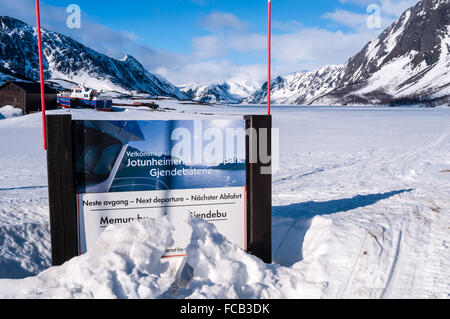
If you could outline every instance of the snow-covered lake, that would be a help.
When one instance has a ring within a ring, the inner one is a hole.
[[[171,239],[170,225],[164,220],[108,229],[94,250],[59,267],[50,268],[51,249],[48,213],[46,158],[42,146],[40,114],[0,120],[0,298],[169,298],[173,297],[208,298],[450,298],[450,108],[428,109],[416,108],[360,107],[277,107],[273,108],[274,127],[280,131],[280,168],[273,177],[273,264],[267,265],[230,244],[205,222],[190,221],[193,231],[187,263],[192,266],[194,276],[189,285],[174,294],[170,288],[174,281],[176,267],[159,258]],[[165,112],[130,110],[110,116],[145,119],[190,116],[226,116],[266,112],[263,107],[238,107],[187,105],[165,100],[157,102],[162,106],[176,110]],[[96,117],[100,115],[74,110],[74,117]]]

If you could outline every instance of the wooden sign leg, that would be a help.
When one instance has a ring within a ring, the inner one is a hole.
[[[52,264],[55,266],[61,265],[72,258],[78,256],[77,233],[77,218],[75,194],[74,181],[74,169],[72,145],[72,120],[70,115],[47,115],[47,131],[48,143],[47,160],[49,199],[50,216],[52,251]]]
[[[246,116],[247,136],[246,146],[247,158],[247,216],[248,252],[258,257],[266,263],[272,263],[272,180],[271,167],[272,163],[271,159],[272,145],[271,136],[272,120],[271,116],[263,115],[256,115],[254,116]]]

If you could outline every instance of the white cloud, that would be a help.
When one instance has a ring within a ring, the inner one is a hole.
[[[346,26],[357,29],[359,29],[363,27],[367,27],[366,24],[368,16],[365,14],[360,14],[345,10],[341,9],[337,9],[332,12],[328,12],[323,15],[322,18],[331,20],[340,24]]]
[[[273,30],[278,30],[284,32],[294,32],[299,30],[305,26],[300,22],[295,20],[285,21],[280,21],[274,20],[276,21],[272,21],[272,26]]]
[[[215,60],[200,61],[196,62],[194,61],[181,65],[175,67],[170,65],[162,66],[155,69],[155,71],[167,78],[172,80],[177,85],[200,83],[209,83],[223,80],[227,80],[242,83],[249,81],[254,82],[260,82],[264,79],[266,72],[266,65],[261,64],[245,65],[238,65],[226,59],[213,59]]]
[[[421,0],[338,0],[343,4],[350,3],[366,7],[372,4],[376,4],[380,6],[383,14],[392,17],[398,18],[405,10],[419,2]]]
[[[380,0],[382,11],[382,13],[395,17],[398,17],[405,11],[410,7],[411,7],[420,1],[418,0]]]
[[[347,27],[355,31],[363,33],[368,31],[371,35],[375,34],[369,29],[384,29],[388,27],[395,19],[392,17],[383,16],[380,11],[370,11],[366,14],[362,14],[349,11],[341,9],[337,9],[334,11],[325,13],[321,18],[332,21],[338,25]],[[372,26],[374,19],[378,19],[380,22]],[[374,9],[374,7],[369,7],[370,9]]]
[[[273,42],[274,71],[281,74],[288,73],[295,71],[310,70],[316,69],[328,64],[341,64],[358,52],[368,42],[374,38],[375,31],[364,33],[347,33],[340,31],[333,32],[328,30],[317,28],[305,28],[298,32],[275,36]]]
[[[340,0],[342,4],[351,3],[361,6],[366,7],[367,13],[363,14],[341,9],[335,9],[335,11],[325,13],[322,18],[330,20],[337,24],[351,28],[359,32],[364,32],[364,29],[373,28],[373,19],[379,19],[377,29],[385,29],[407,9],[417,3],[420,0]]]
[[[211,31],[216,32],[233,30],[238,31],[244,31],[247,27],[245,23],[240,20],[234,15],[230,13],[215,12],[208,15],[202,20],[202,24],[205,29]]]
[[[359,15],[349,12],[337,11],[327,15],[326,18],[331,18],[343,22],[351,20],[350,24],[355,30],[350,32],[332,31],[321,28],[309,28],[296,21],[291,21],[287,23],[278,23],[276,28],[278,32],[273,35],[273,74],[276,75],[305,70],[312,70],[328,64],[344,64],[348,58],[355,54],[367,43],[379,34],[380,30],[369,29],[366,25],[367,15]],[[240,78],[246,73],[242,71],[254,70],[256,80],[264,81],[266,66],[262,64],[245,69],[226,60],[231,54],[252,53],[264,55],[267,49],[267,34],[251,32],[247,30],[240,32],[217,32],[207,36],[194,38],[192,42],[193,52],[192,56],[197,59],[191,62],[189,66],[183,67],[183,71],[173,75],[169,67],[159,70],[170,79],[179,76],[185,71],[192,74],[197,73],[203,83],[205,78],[211,78],[227,80],[236,72]],[[188,82],[184,76],[182,82]]]
[[[209,59],[209,58],[222,57],[232,52],[246,53],[251,52],[266,50],[267,46],[267,36],[263,34],[253,33],[242,33],[238,34],[219,34],[193,38],[192,40],[193,50],[193,55],[198,58]]]
[[[381,7],[380,28],[369,27],[368,20],[370,13],[360,13],[339,9],[324,14],[322,18],[329,20],[339,26],[344,26],[351,31],[331,31],[327,29],[306,27],[297,21],[280,22],[274,21],[274,29],[278,31],[273,37],[273,74],[276,75],[305,70],[312,70],[328,64],[342,64],[359,51],[370,41],[376,37],[405,10],[410,6],[415,4],[419,0],[339,0],[343,4],[350,3],[366,7],[375,3]],[[204,25],[207,30],[214,32],[210,35],[193,39],[193,56],[198,59],[185,67],[179,75],[185,71],[197,74],[199,78],[222,79],[226,80],[235,73],[242,77],[245,73],[243,68],[229,62],[226,57],[234,53],[265,52],[267,48],[267,41],[266,34],[254,33],[245,28],[245,23],[238,20],[237,16],[221,13],[219,14],[212,14],[203,20]],[[250,69],[260,76],[252,76],[260,81],[265,79],[265,67],[261,65],[255,65]],[[174,78],[166,68],[165,72],[168,78]],[[209,61],[202,61],[202,58]]]
[[[228,53],[228,48],[218,37],[211,35],[208,36],[198,37],[192,39],[192,44],[194,52],[193,51],[194,56],[198,59],[207,59],[224,56]]]

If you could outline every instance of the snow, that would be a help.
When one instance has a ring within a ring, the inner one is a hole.
[[[33,278],[26,279],[20,282],[8,280],[3,280],[0,289],[0,295],[7,298],[98,298],[154,298],[162,294],[170,287],[172,280],[165,275],[168,264],[162,262],[163,251],[171,241],[170,231],[171,227],[165,219],[148,221],[144,223],[134,223],[122,230],[112,226],[102,234],[95,248],[79,258],[74,259],[60,267],[54,267]]]
[[[71,74],[67,75],[52,68],[52,79],[56,79],[57,83],[61,85],[66,89],[70,89],[73,87],[73,83],[81,84],[87,87],[93,88],[107,92],[119,92],[123,94],[132,94],[132,92],[126,90],[120,86],[115,84],[108,78],[93,77],[89,72],[79,73],[75,76]],[[50,65],[52,65],[52,58],[48,57]]]
[[[60,267],[50,267],[50,243],[45,155],[42,150],[40,113],[0,121],[0,284],[0,298],[291,298],[450,298],[450,253],[449,249],[450,199],[450,109],[362,107],[273,107],[274,127],[280,129],[280,170],[273,176],[273,264],[266,264],[230,243],[211,225],[200,220],[185,219],[192,231],[187,260],[169,260],[159,258],[173,237],[171,225],[164,219],[107,228],[94,249]],[[166,112],[152,112],[128,107],[125,112],[106,114],[83,110],[71,110],[75,118],[136,118],[143,119],[224,117],[265,112],[261,107],[213,107],[182,103],[168,99],[157,102]]]
[[[435,98],[445,96],[450,94],[450,87],[448,82],[450,63],[450,53],[448,48],[450,41],[450,27],[447,27],[447,33],[442,36],[441,49],[441,54],[438,62],[430,66],[424,61],[413,69],[411,66],[411,62],[417,52],[411,51],[409,55],[398,58],[385,65],[372,75],[367,84],[364,88],[355,92],[355,94],[365,94],[376,91],[381,89],[385,92],[398,98],[402,97],[413,96],[421,93],[428,94],[432,93],[431,96]],[[417,74],[421,74],[420,78],[406,85],[408,79],[414,78]]]
[[[214,103],[218,104],[222,103],[235,104],[240,103],[242,99],[249,96],[253,92],[245,86],[234,82],[221,81],[209,84],[195,84],[183,86],[180,87],[180,91],[187,95],[194,101],[206,103]]]
[[[201,93],[207,89],[211,89],[218,86],[229,86],[228,91],[229,94],[236,99],[240,99],[245,98],[249,96],[259,89],[261,86],[259,83],[251,81],[247,81],[243,83],[236,82],[232,81],[218,81],[220,82],[208,83],[195,83],[180,85],[180,91],[185,92],[191,89],[196,92],[196,98],[201,98]]]
[[[308,72],[298,72],[279,77],[272,81],[271,100],[273,104],[282,105],[289,105],[308,104],[316,98],[330,92],[336,88],[342,75],[345,70],[345,65],[327,65],[317,70]],[[267,101],[267,94],[266,89],[264,86],[244,101],[252,103],[257,102],[262,103]]]
[[[226,82],[230,85],[230,93],[237,96],[241,98],[244,98],[249,96],[255,92],[255,91],[261,87],[260,83],[250,81],[246,81],[246,82],[242,84],[237,82],[230,81]]]
[[[397,30],[393,29],[389,35],[385,40],[384,45],[384,53],[383,51],[384,56],[378,60],[378,67],[382,64],[384,60],[391,52],[400,41],[399,42],[399,37],[403,35],[405,28],[405,27],[407,23],[411,17],[411,10],[407,10],[402,16],[399,21],[400,25],[394,24],[397,28]]]
[[[2,119],[15,117],[22,116],[23,114],[22,110],[14,107],[10,105],[7,105],[0,108],[0,120]]]

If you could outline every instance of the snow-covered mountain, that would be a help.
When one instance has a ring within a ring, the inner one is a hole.
[[[253,83],[247,83],[245,85],[230,81],[222,81],[209,84],[198,84],[182,86],[180,90],[191,99],[198,102],[205,103],[214,103],[237,104],[241,102],[245,98],[251,95],[258,88]]]
[[[59,80],[80,83],[99,90],[124,92],[122,93],[134,92],[145,93],[156,96],[166,96],[181,99],[187,98],[175,86],[163,78],[149,72],[134,58],[128,55],[122,60],[114,59],[89,48],[67,36],[46,30],[42,30],[42,35],[45,59],[44,64],[46,79]],[[38,80],[38,53],[36,35],[36,29],[16,19],[5,16],[0,16],[0,73],[30,80]]]
[[[446,0],[422,0],[402,14],[400,18],[389,27],[377,38],[369,43],[357,54],[348,60],[346,64],[339,66],[326,66],[319,70],[311,72],[295,73],[287,76],[279,77],[273,81],[272,95],[276,104],[309,104],[322,105],[367,104],[438,103],[448,103],[450,95],[450,2]],[[251,103],[262,103],[266,101],[267,83],[261,89],[243,102]]]
[[[329,65],[315,71],[309,72],[299,72],[284,76],[280,76],[273,80],[271,90],[271,102],[278,104],[306,104],[307,102],[332,90],[337,86],[341,79],[341,73],[344,67],[343,65]],[[246,103],[260,103],[267,102],[267,81],[261,88],[248,98],[243,101]]]

